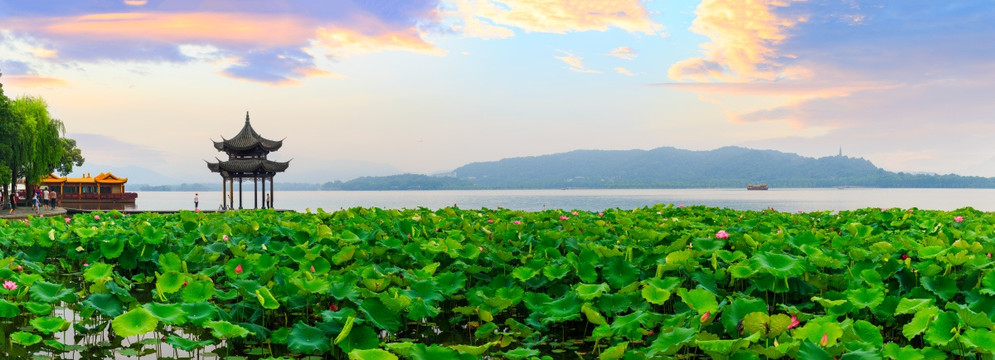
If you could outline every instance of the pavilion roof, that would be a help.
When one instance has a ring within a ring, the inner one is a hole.
[[[278,150],[282,145],[282,140],[270,140],[262,137],[253,129],[250,123],[248,111],[247,113],[244,126],[239,133],[230,139],[223,139],[221,142],[215,141],[214,146],[218,151],[233,152],[241,152],[253,150],[257,148],[270,152]]]
[[[65,183],[72,184],[85,184],[89,183],[112,184],[125,184],[129,179],[118,177],[109,172],[105,173],[101,173],[96,176],[92,177],[88,174],[84,174],[83,176],[78,178],[72,177],[60,177],[54,174],[50,174],[46,177],[41,179],[42,183],[47,184]]]
[[[219,160],[215,163],[208,162],[207,165],[212,172],[247,173],[272,173],[285,171],[289,166],[289,162],[279,162],[263,159],[232,159],[234,160],[223,161]]]

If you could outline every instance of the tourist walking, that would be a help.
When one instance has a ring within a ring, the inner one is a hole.
[[[15,192],[8,195],[9,203],[8,203],[10,210],[9,209],[9,214],[13,214],[15,212],[16,206],[17,197],[16,192]]]
[[[57,198],[58,198],[57,194],[54,190],[54,189],[50,191],[50,197],[49,195],[50,201],[50,208],[55,209],[57,205],[59,205],[57,202]]]
[[[195,205],[195,210],[198,210],[199,208],[199,193],[195,193],[194,201]]]
[[[36,192],[32,200],[32,204],[33,208],[36,212],[36,214],[40,215],[41,211],[39,200],[39,194],[40,193]]]
[[[49,204],[49,192],[46,188],[46,190],[41,190],[42,194],[42,201],[41,206],[45,208],[48,208]]]

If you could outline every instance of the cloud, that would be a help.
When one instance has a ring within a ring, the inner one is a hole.
[[[438,21],[437,0],[343,1],[324,3],[291,3],[254,0],[235,3],[217,0],[157,2],[138,1],[105,2],[92,6],[84,6],[73,3],[23,3],[0,16],[0,32],[5,30],[17,41],[29,44],[32,50],[26,55],[38,63],[51,62],[68,63],[79,61],[162,61],[182,63],[206,60],[202,51],[191,57],[190,47],[211,48],[213,59],[226,58],[231,66],[221,71],[224,75],[271,84],[288,84],[310,76],[328,74],[327,70],[318,69],[316,63],[321,56],[339,57],[357,53],[389,50],[412,51],[433,54],[444,54],[423,38],[422,25]]]
[[[561,56],[555,56],[554,58],[562,61],[568,65],[568,70],[581,73],[600,73],[599,71],[588,69],[584,66],[582,62],[583,58],[575,55],[565,51],[557,50],[565,55]]]
[[[595,31],[606,31],[611,28],[617,28],[631,33],[658,34],[664,27],[654,22],[642,2],[637,0],[595,1],[549,0],[454,0],[454,9],[448,11],[446,15],[460,19],[461,23],[454,26],[468,37],[482,37],[487,38],[512,36],[509,28],[516,28],[528,32],[536,32],[564,34],[570,32]]]
[[[66,136],[77,141],[77,147],[83,150],[83,156],[89,162],[108,164],[133,163],[140,159],[144,163],[152,164],[159,163],[165,163],[168,159],[164,152],[152,149],[140,144],[119,140],[115,138],[103,135],[86,133],[71,133]]]
[[[626,46],[622,46],[612,50],[608,55],[620,58],[626,60],[631,60],[635,59],[637,55],[635,51],[630,48]]]
[[[699,5],[691,28],[694,32],[707,36],[711,42],[701,45],[705,57],[689,58],[672,65],[668,72],[669,77],[674,80],[684,80],[705,81],[711,79],[726,81],[772,80],[785,76],[784,65],[781,60],[788,56],[777,52],[776,46],[788,37],[788,31],[798,24],[806,21],[806,16],[779,14],[776,10],[790,5],[791,1],[776,0],[741,1],[737,0],[705,0]]]
[[[617,72],[617,73],[628,76],[633,76],[635,75],[625,68],[621,67],[617,67],[613,69]]]

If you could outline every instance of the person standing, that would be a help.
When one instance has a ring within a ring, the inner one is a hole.
[[[195,193],[194,201],[195,205],[195,210],[198,210],[199,208],[199,193]]]
[[[55,192],[53,188],[50,192],[50,197],[49,195],[50,201],[50,208],[55,209],[58,204],[57,201],[58,197],[56,192]]]
[[[42,194],[41,201],[41,206],[44,208],[48,208],[49,204],[49,191],[46,189],[42,190],[41,189]]]
[[[16,206],[16,192],[14,192],[8,195],[9,201],[9,205],[10,209],[9,214],[13,214],[15,212]]]

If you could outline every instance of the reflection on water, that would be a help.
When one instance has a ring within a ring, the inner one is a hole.
[[[136,210],[136,203],[132,202],[79,202],[63,201],[61,206],[65,208],[89,210]]]

